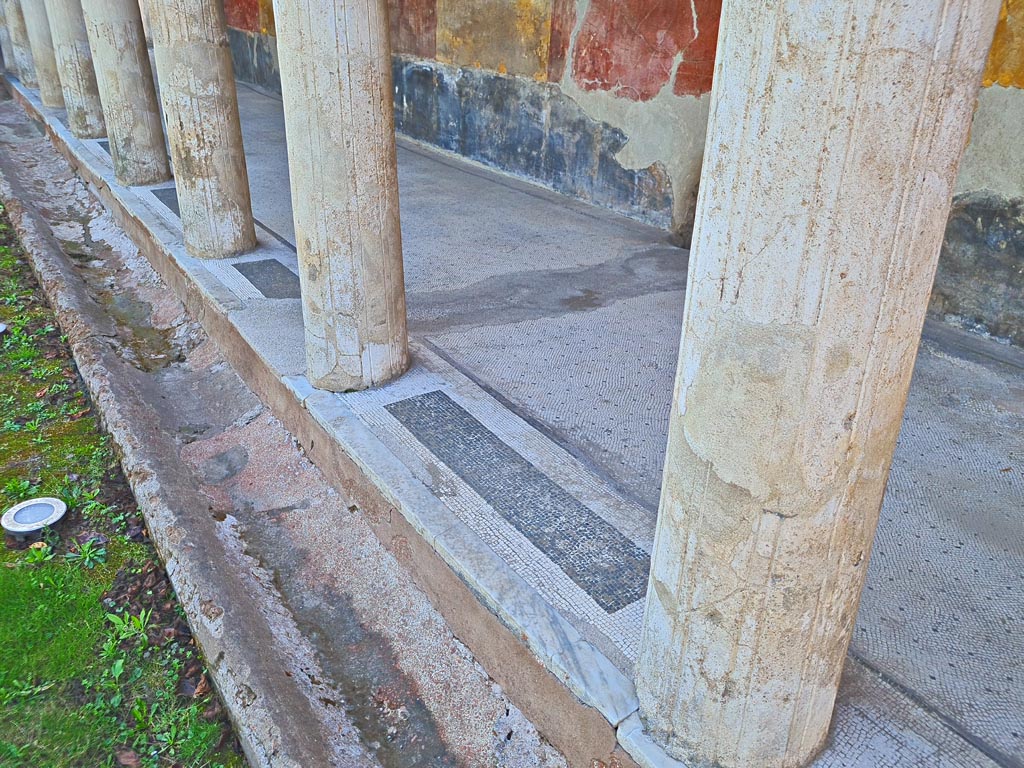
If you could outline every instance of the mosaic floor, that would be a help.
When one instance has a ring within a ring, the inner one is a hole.
[[[687,252],[669,246],[664,233],[413,146],[404,144],[399,154],[404,250],[414,369],[397,381],[374,391],[338,396],[431,493],[610,660],[628,675],[636,656],[643,592],[655,519],[686,275]],[[835,741],[819,766],[944,765],[1024,765],[1024,457],[1024,353],[939,324],[929,324],[922,344],[835,720]],[[205,269],[271,328],[278,346],[299,338],[298,283],[279,101],[243,87],[239,92],[255,214],[265,235],[283,245],[274,255],[205,263]],[[172,188],[152,193],[169,212],[177,209]]]

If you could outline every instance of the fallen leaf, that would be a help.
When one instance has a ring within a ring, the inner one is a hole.
[[[205,696],[210,693],[211,687],[208,679],[204,674],[200,679],[198,684],[195,689],[194,698],[200,698]]]
[[[115,754],[118,764],[124,768],[141,768],[141,761],[136,752],[130,749],[125,748],[116,750]]]

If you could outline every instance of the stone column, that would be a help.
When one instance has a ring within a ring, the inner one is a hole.
[[[960,162],[1000,4],[999,0],[843,0],[785,3],[780,0],[725,0],[658,522],[636,678],[641,714],[651,735],[679,760],[728,768],[774,768],[806,765],[823,746],[854,621]]]
[[[30,88],[39,87],[20,0],[2,0],[13,52],[12,61],[6,63],[7,69],[17,75],[22,84]]]
[[[0,1],[0,53],[3,57],[5,70],[10,71],[14,71],[15,67],[15,59],[9,31],[7,24],[4,3]]]
[[[66,108],[69,128],[74,135],[80,138],[97,138],[105,135],[106,130],[82,8],[81,0],[45,0],[45,4]]]
[[[41,103],[46,106],[61,108],[65,105],[44,0],[21,0],[25,23],[38,82]]]
[[[362,389],[401,375],[408,365],[405,303],[393,115],[390,51],[386,0],[297,0],[276,5],[276,26],[307,349],[308,377],[315,387],[338,391]]]
[[[150,61],[142,28],[141,14],[137,0],[81,0],[98,89],[104,115],[112,160],[117,181],[124,186],[148,185],[168,180],[171,176],[163,129]]]
[[[147,5],[150,27],[177,188],[177,193],[186,248],[195,256],[207,258],[227,257],[252,249],[256,243],[231,56],[222,3],[217,0],[164,0]]]

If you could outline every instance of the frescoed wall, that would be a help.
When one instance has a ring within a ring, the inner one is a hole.
[[[671,229],[687,241],[693,217],[714,60],[720,0],[679,3],[674,0],[389,0],[396,87],[396,123],[409,135],[538,182],[565,193]],[[278,89],[272,38],[273,22],[270,0],[225,0],[239,77]]]

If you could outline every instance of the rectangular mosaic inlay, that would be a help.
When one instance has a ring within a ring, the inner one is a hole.
[[[433,391],[384,406],[409,432],[454,472],[501,516],[532,543],[607,612],[614,613],[644,596],[650,563],[648,555],[611,525],[554,482],[490,431],[474,417],[441,391]]]
[[[300,286],[298,276],[283,264],[275,259],[262,260],[233,264],[234,268],[240,273],[267,298],[300,298]]]
[[[162,188],[152,190],[153,195],[169,209],[174,215],[180,217],[180,212],[177,194],[175,186],[174,187]]]

